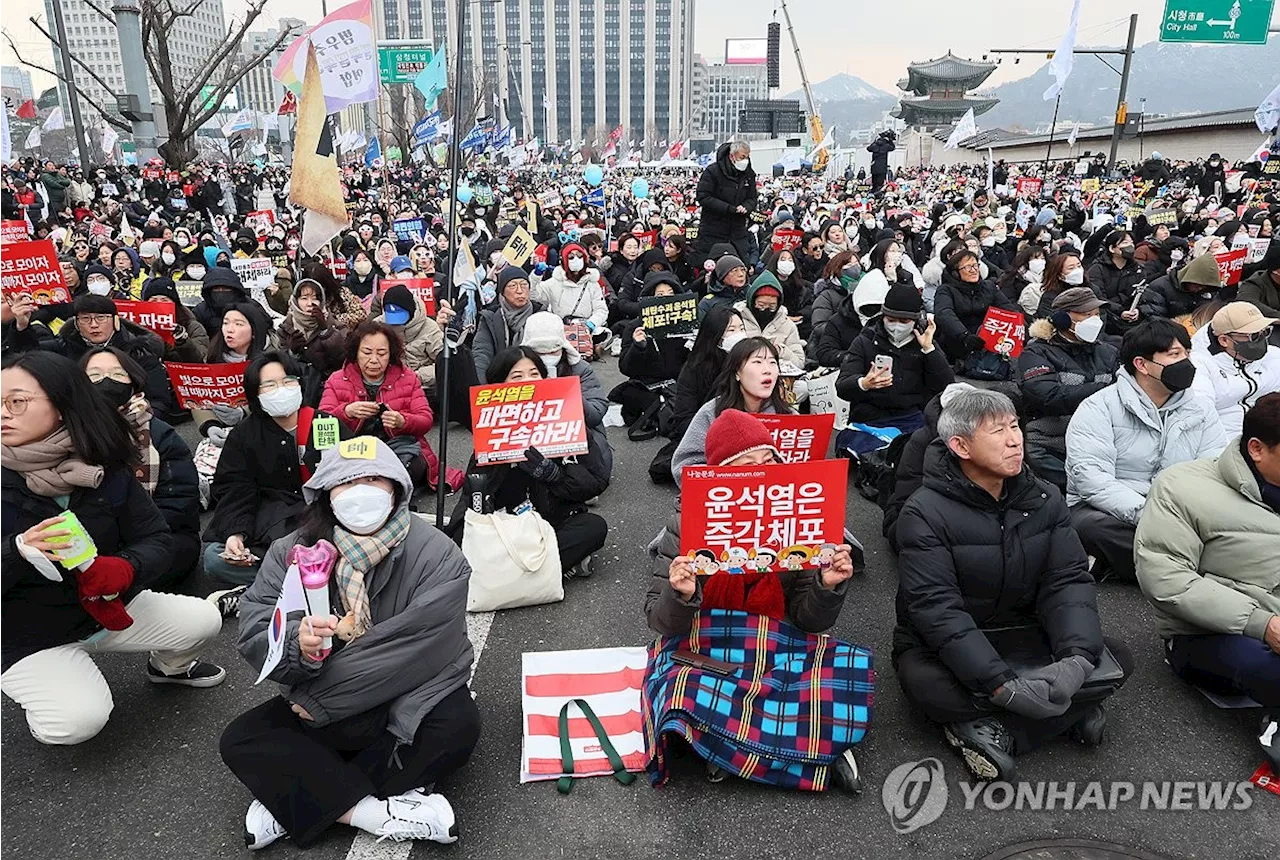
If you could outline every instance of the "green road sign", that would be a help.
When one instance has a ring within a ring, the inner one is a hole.
[[[412,83],[417,76],[431,60],[433,52],[430,46],[420,47],[378,47],[380,82],[385,84],[402,83]]]
[[[1159,38],[1163,42],[1266,44],[1274,0],[1166,0]]]

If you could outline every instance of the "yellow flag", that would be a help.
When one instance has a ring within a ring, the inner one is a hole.
[[[343,196],[331,127],[326,112],[323,87],[313,45],[308,41],[305,74],[298,109],[294,156],[290,186],[290,201],[306,209],[302,237],[302,247],[309,253],[314,253],[350,223]]]

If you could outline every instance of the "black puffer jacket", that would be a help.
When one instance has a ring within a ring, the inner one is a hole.
[[[1115,347],[1104,341],[1089,344],[1070,341],[1062,337],[1049,320],[1039,319],[1029,327],[1030,341],[1018,359],[1022,380],[1021,391],[1025,409],[1030,420],[1028,432],[1035,432],[1038,424],[1061,426],[1050,432],[1057,436],[1064,435],[1067,421],[1084,399],[1113,383],[1118,365],[1118,353]]]
[[[838,396],[850,402],[849,420],[873,425],[920,410],[949,384],[956,380],[944,352],[936,346],[927,356],[914,338],[902,347],[893,346],[887,334],[881,318],[877,317],[868,323],[854,340],[842,365],[836,388]],[[893,384],[886,388],[863,391],[857,382],[866,374],[878,354],[890,355],[893,359],[892,372]]]
[[[1177,282],[1177,273],[1162,276],[1152,281],[1147,287],[1139,301],[1140,318],[1164,317],[1172,319],[1180,316],[1194,313],[1199,308],[1217,298],[1217,290],[1207,289],[1196,292],[1184,291]]]
[[[622,351],[619,360],[619,370],[630,379],[643,383],[651,383],[677,379],[689,354],[686,341],[682,338],[656,338],[650,335],[641,343],[636,343],[632,336],[641,323],[637,320],[626,325],[621,334]],[[672,286],[677,295],[688,292],[672,272],[656,271],[646,275],[640,297],[652,297],[660,283]]]
[[[160,459],[160,470],[157,485],[151,498],[174,534],[187,533],[198,537],[200,533],[200,513],[199,482],[190,448],[173,427],[158,418],[153,418],[150,423],[151,441]]]
[[[724,365],[724,356],[722,352],[714,359],[703,361],[687,361],[678,376],[672,410],[670,438],[678,441],[682,439],[695,414],[711,398],[715,383]]]
[[[74,576],[64,575],[60,583],[49,580],[18,554],[15,538],[43,520],[65,512],[55,499],[32,494],[20,473],[5,468],[0,473],[3,549],[0,563],[3,585],[3,669],[38,651],[83,639],[100,629],[100,624],[81,607]],[[169,570],[172,541],[166,520],[143,488],[126,470],[109,470],[97,489],[78,488],[71,494],[68,509],[77,515],[101,554],[123,558],[134,567],[135,577],[124,597],[126,603]]]
[[[964,282],[948,271],[944,274],[943,281],[936,291],[934,302],[934,308],[941,345],[951,360],[961,359],[971,351],[964,346],[965,339],[979,330],[989,308],[993,306],[1009,310],[1021,312],[1020,308],[1000,291],[994,280],[981,280],[972,284]]]
[[[846,293],[838,305],[835,313],[819,328],[815,338],[813,356],[822,367],[836,368],[841,367],[851,346],[864,329],[861,319],[853,305],[852,295]],[[824,296],[835,291],[828,290]]]
[[[1109,302],[1109,317],[1115,318],[1128,309],[1133,297],[1134,287],[1144,279],[1141,266],[1132,259],[1126,260],[1124,268],[1117,268],[1112,261],[1109,254],[1099,256],[1087,271],[1086,281],[1093,290]]]
[[[756,208],[758,197],[755,171],[749,166],[746,171],[739,171],[731,164],[729,156],[730,145],[727,141],[718,148],[715,162],[703,170],[696,189],[696,199],[701,208],[699,243],[704,244],[715,241],[727,241],[746,238],[748,234],[748,215],[735,210],[740,205],[749,213]]]
[[[897,524],[900,548],[894,656],[919,647],[935,653],[963,685],[976,692],[989,694],[1015,675],[990,642],[983,630],[1032,624],[1045,632],[1055,660],[1078,654],[1097,664],[1104,644],[1096,604],[1096,587],[1088,571],[1088,558],[1073,528],[1067,506],[1057,490],[1034,477],[1025,467],[1016,478],[1008,479],[999,502],[964,476],[958,461],[939,438],[926,451],[924,484],[904,505]]]
[[[924,409],[924,425],[913,433],[901,452],[896,470],[894,488],[883,514],[882,523],[882,533],[888,540],[895,554],[899,548],[897,537],[897,522],[902,509],[910,497],[923,483],[925,453],[928,447],[937,437],[937,422],[942,410],[941,394],[931,399]]]

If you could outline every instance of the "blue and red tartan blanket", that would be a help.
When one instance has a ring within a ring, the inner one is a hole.
[[[830,786],[829,765],[845,750],[859,743],[865,734],[870,717],[874,683],[871,651],[824,636],[806,633],[787,623],[739,611],[707,610],[699,613],[688,637],[661,639],[651,646],[644,688],[643,714],[650,759],[647,770],[655,787],[667,782],[669,754],[667,735],[679,735],[704,759],[741,778],[787,788],[822,792]],[[676,663],[672,655],[682,648],[741,667],[730,677]]]

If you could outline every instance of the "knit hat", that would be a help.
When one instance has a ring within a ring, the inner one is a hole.
[[[1056,311],[1061,310],[1080,313],[1087,313],[1105,306],[1106,302],[1099,299],[1089,287],[1074,287],[1062,291],[1052,302],[1052,309]]]
[[[1179,285],[1190,284],[1206,286],[1216,289],[1221,286],[1221,275],[1215,258],[1211,255],[1204,255],[1193,260],[1176,273]]]
[[[522,269],[516,266],[508,265],[499,272],[497,279],[497,288],[500,295],[510,283],[516,280],[523,280],[528,281],[528,274]]]
[[[729,272],[736,268],[746,268],[742,260],[733,254],[726,254],[717,261],[715,267],[715,276],[718,281],[723,281]]]
[[[85,268],[83,278],[86,280],[92,276],[96,275],[111,278],[112,274],[111,270],[104,266],[98,263],[92,263]]]
[[[408,288],[401,283],[387,288],[382,295],[382,302],[385,322],[391,325],[404,325],[414,316],[417,303]]]
[[[919,290],[912,285],[904,284],[894,284],[889,289],[882,304],[882,312],[899,317],[917,317],[925,307]]]
[[[141,243],[139,249],[139,255],[142,257],[155,257],[159,255],[160,251],[160,244],[152,240],[148,240]]]
[[[142,297],[144,301],[163,295],[169,298],[177,305],[181,302],[175,283],[171,278],[158,276],[148,279],[143,288]]]
[[[781,461],[781,456],[773,443],[772,435],[755,416],[737,409],[727,409],[714,419],[706,434],[705,447],[707,465],[722,466],[744,455],[760,450],[769,450]]]
[[[312,504],[325,492],[337,486],[365,477],[386,477],[401,486],[401,505],[407,506],[413,492],[412,482],[405,468],[398,457],[386,443],[374,437],[356,437],[375,448],[374,458],[342,457],[343,444],[325,450],[313,475],[303,486],[303,494],[307,504]]]
[[[757,276],[748,288],[745,296],[748,306],[753,306],[756,298],[761,295],[774,295],[781,303],[782,295],[781,285],[776,276],[766,269]]]

